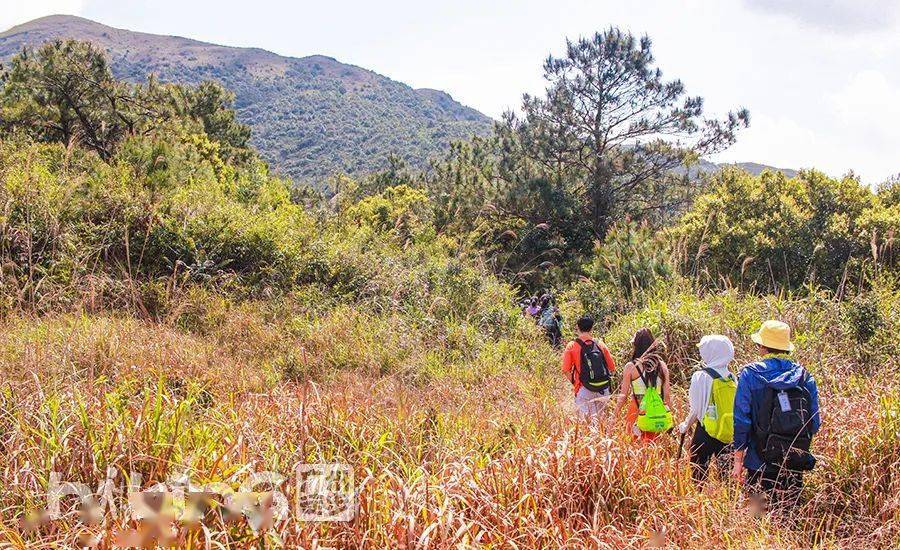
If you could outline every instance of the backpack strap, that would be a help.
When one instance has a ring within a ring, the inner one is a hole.
[[[637,370],[638,368],[639,375],[646,388],[650,388],[652,384],[652,386],[657,388],[661,396],[663,391],[662,376],[658,366],[655,372],[655,376],[653,384],[650,383],[650,377],[646,375],[644,371],[636,366]]]
[[[810,373],[804,368],[800,367],[802,372],[800,378],[798,382],[798,387],[807,397],[807,398],[811,399],[811,393],[808,387],[809,382],[811,377]]]
[[[596,340],[591,340],[590,343],[584,341],[580,338],[576,338],[574,341],[580,346],[582,353],[591,351],[595,346],[602,355],[602,349]],[[605,356],[604,359],[605,362]]]
[[[581,366],[580,364],[573,368],[570,374],[571,381],[574,385],[576,376],[580,377],[581,373]],[[587,343],[580,338],[577,338],[573,341],[579,346],[580,350],[580,355],[582,357],[587,348]],[[581,361],[579,359],[579,364]]]
[[[720,374],[714,369],[710,367],[704,367],[702,370],[708,374],[713,380],[722,378]]]
[[[638,375],[645,387],[645,392],[650,386],[644,372],[639,366],[635,364],[634,367]],[[635,401],[636,406],[640,409],[640,402],[637,397],[632,388],[632,395]]]

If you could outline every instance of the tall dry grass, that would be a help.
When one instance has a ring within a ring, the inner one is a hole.
[[[844,322],[826,323],[835,306],[828,302],[760,300],[731,294],[695,298],[670,293],[667,299],[619,320],[607,336],[621,358],[624,338],[636,325],[651,324],[668,341],[673,369],[689,370],[694,331],[731,330],[743,360],[752,356],[743,323],[779,312],[798,327],[799,358],[820,380],[824,425],[813,446],[820,465],[808,477],[803,503],[790,513],[756,516],[735,486],[717,477],[701,492],[691,484],[685,460],[677,461],[674,437],[646,447],[632,442],[617,422],[591,426],[574,419],[569,388],[557,371],[556,358],[528,328],[500,339],[480,340],[459,325],[439,337],[404,328],[402,319],[385,320],[344,307],[314,319],[271,316],[255,307],[238,307],[198,331],[185,331],[177,321],[159,324],[111,315],[7,318],[0,337],[3,480],[4,537],[10,546],[61,547],[90,540],[108,548],[120,532],[134,525],[111,513],[94,524],[82,524],[70,499],[67,516],[50,522],[29,521],[44,505],[50,473],[95,487],[109,469],[140,472],[145,486],[188,472],[194,483],[223,482],[236,489],[250,472],[279,471],[288,477],[281,490],[293,498],[294,464],[339,461],[353,466],[359,493],[358,515],[349,523],[304,523],[288,518],[257,534],[248,523],[211,515],[204,530],[180,528],[174,542],[185,547],[283,546],[396,547],[615,547],[665,544],[680,547],[811,547],[896,546],[900,540],[900,453],[897,449],[900,405],[891,376],[865,376]],[[893,357],[878,355],[885,362],[877,372],[889,373],[897,365]],[[683,407],[685,387],[678,385],[676,400]],[[500,368],[503,358],[513,358],[516,368]],[[884,331],[896,326],[890,316]]]

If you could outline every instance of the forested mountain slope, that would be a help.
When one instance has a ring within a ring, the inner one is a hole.
[[[142,81],[152,72],[162,80],[191,84],[212,78],[235,92],[239,119],[252,127],[254,144],[275,169],[297,180],[317,180],[335,172],[358,174],[380,168],[389,153],[395,153],[415,167],[424,167],[430,157],[444,151],[451,140],[489,132],[492,121],[480,112],[460,104],[444,92],[428,89],[417,90],[374,72],[319,55],[300,58],[285,57],[261,49],[225,47],[180,37],[162,36],[112,28],[83,18],[59,15],[41,18],[0,33],[0,59],[6,60],[26,46],[34,47],[53,38],[69,38],[93,42],[106,50],[115,76],[134,81]]]

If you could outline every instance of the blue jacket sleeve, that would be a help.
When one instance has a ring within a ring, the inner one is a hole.
[[[806,382],[806,387],[810,394],[811,401],[810,408],[812,434],[817,433],[821,425],[821,419],[819,405],[819,401],[817,385],[813,377],[809,375]]]
[[[734,440],[733,442],[735,450],[742,450],[748,447],[752,422],[751,417],[751,399],[750,376],[743,370],[739,376],[734,405]]]

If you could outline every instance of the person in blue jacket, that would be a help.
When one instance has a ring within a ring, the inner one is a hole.
[[[791,404],[785,396],[790,389],[803,395],[809,409],[803,412],[809,417],[804,435],[810,438],[818,431],[821,422],[817,387],[814,379],[808,372],[790,358],[790,353],[794,350],[789,326],[782,322],[769,320],[765,322],[757,333],[750,337],[760,347],[761,360],[744,366],[739,376],[734,405],[734,456],[733,477],[739,482],[744,481],[753,497],[767,496],[775,503],[796,501],[802,488],[802,470],[811,470],[816,459],[809,453],[801,453],[806,462],[800,470],[784,468],[784,463],[767,463],[759,454],[760,435],[758,431],[759,420],[764,402],[773,410],[781,405],[781,410],[790,410]]]

